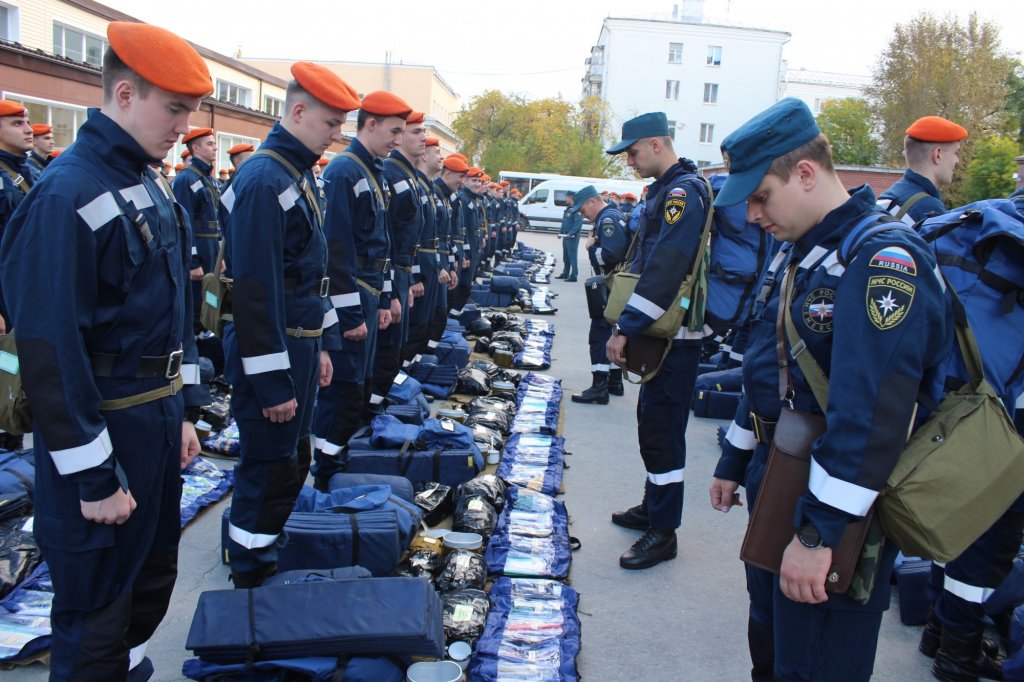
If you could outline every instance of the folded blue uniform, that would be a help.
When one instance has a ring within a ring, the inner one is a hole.
[[[390,655],[439,657],[443,654],[444,640],[441,599],[429,581],[423,578],[370,578],[364,579],[279,585],[248,590],[222,590],[205,592],[200,596],[185,647],[204,660],[225,663],[357,654],[361,656]]]
[[[563,503],[541,493],[513,486],[509,488],[507,503],[500,516],[486,550],[486,557],[489,575],[498,575],[543,578],[563,580],[568,577],[571,564],[571,551],[567,512]]]
[[[552,496],[558,494],[561,488],[564,466],[564,438],[555,436],[536,434],[513,434],[506,443],[497,469],[496,475],[510,485],[519,486]]]

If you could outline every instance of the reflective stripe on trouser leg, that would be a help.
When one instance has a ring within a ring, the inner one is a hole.
[[[683,498],[683,471],[686,460],[685,434],[700,355],[700,341],[674,341],[658,376],[641,387],[637,408],[639,448],[648,474],[647,490],[647,506],[652,528],[676,529],[680,524]]]
[[[316,425],[317,445],[312,472],[318,478],[327,479],[343,470],[342,449],[360,426],[366,403],[364,384],[348,382],[332,382],[331,385],[320,391]]]
[[[611,326],[603,319],[592,319],[588,336],[588,340],[592,372],[598,372],[607,374],[609,370],[609,361],[607,355],[606,345],[611,335]]]

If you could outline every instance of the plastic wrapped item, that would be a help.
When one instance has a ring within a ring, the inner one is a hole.
[[[455,531],[477,533],[481,535],[485,540],[489,539],[493,532],[497,521],[497,512],[487,499],[478,495],[462,497],[456,504],[452,528]]]
[[[238,457],[240,454],[240,442],[239,431],[236,423],[232,420],[222,431],[205,439],[202,443],[204,451],[224,457]]]
[[[476,337],[483,336],[490,336],[492,333],[492,327],[490,322],[483,318],[479,318],[468,323],[466,326],[467,335]]]
[[[492,473],[477,477],[458,486],[455,492],[455,498],[456,504],[469,497],[477,496],[485,498],[498,513],[504,509],[507,489],[506,483]]]
[[[472,412],[480,410],[491,410],[504,412],[512,416],[515,414],[517,407],[513,397],[494,395],[490,396],[474,398],[463,407],[468,412]]]
[[[492,346],[496,343],[504,343],[508,344],[514,352],[522,351],[524,347],[524,341],[522,336],[518,332],[505,331],[492,333],[491,340]]]
[[[41,554],[32,534],[15,529],[0,529],[0,598],[9,594],[37,567],[41,559]]]
[[[462,641],[474,646],[481,635],[485,625],[490,605],[488,597],[483,591],[475,589],[464,589],[448,592],[442,596],[445,635],[447,643]]]
[[[445,556],[441,571],[437,577],[435,583],[437,588],[440,592],[445,593],[455,590],[472,589],[482,590],[486,584],[487,574],[487,568],[486,563],[482,556],[468,550],[457,549],[452,551]]]
[[[426,481],[418,483],[415,487],[414,503],[423,511],[423,522],[428,526],[435,526],[446,517],[452,513],[454,507],[453,488],[439,483]]]
[[[472,427],[474,441],[480,445],[481,449],[485,449],[500,450],[503,446],[505,439],[501,433],[484,425],[478,424]]]
[[[219,431],[224,429],[228,425],[231,420],[230,395],[214,393],[213,401],[208,405],[200,408],[200,418],[210,424],[214,431]]]
[[[467,369],[472,369],[484,372],[487,376],[492,378],[496,376],[501,369],[494,363],[486,360],[474,360],[467,364]]]
[[[490,391],[490,379],[487,374],[479,370],[468,366],[467,368],[460,371],[455,392],[464,395],[487,395]]]
[[[234,471],[224,471],[203,457],[197,457],[182,474],[182,493],[180,502],[181,522],[182,528],[186,525],[202,510],[225,496],[233,486],[234,478]]]
[[[418,550],[410,554],[408,561],[411,570],[411,574],[415,577],[427,577],[431,579],[442,569],[443,559],[441,555],[428,550]]]
[[[469,413],[464,422],[466,426],[472,427],[478,424],[499,432],[503,435],[508,435],[511,426],[512,418],[508,413],[496,411],[482,410],[477,410]]]
[[[43,562],[39,564],[25,580],[12,592],[0,601],[0,663],[6,664],[12,662],[26,661],[50,646],[51,638],[50,614],[53,595],[53,589],[47,565]]]
[[[482,336],[477,339],[474,347],[474,351],[478,353],[488,353],[491,344],[491,340],[489,336]]]

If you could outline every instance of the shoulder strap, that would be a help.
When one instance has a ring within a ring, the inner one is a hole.
[[[926,192],[918,192],[907,199],[905,203],[904,202],[894,216],[895,219],[902,220],[909,212],[914,205],[921,200],[929,196]]]
[[[886,213],[879,211],[870,214],[857,223],[845,236],[838,250],[838,256],[841,263],[845,266],[855,257],[862,245],[878,234],[890,230],[896,230],[913,231],[910,227]]]
[[[370,182],[381,206],[387,205],[384,199],[382,190],[379,183],[374,175],[363,161],[354,153],[347,151],[342,151],[341,155],[354,160],[360,168],[364,175]]]
[[[291,177],[302,193],[307,204],[310,210],[316,217],[319,225],[323,226],[323,218],[319,203],[313,194],[310,186],[303,174],[298,171],[290,162],[281,155],[273,150],[267,149],[261,147],[252,156],[263,155],[272,159],[285,169]]]
[[[15,171],[4,161],[0,161],[0,168],[10,176],[14,184],[17,186],[26,194],[30,191],[30,187],[22,174]]]

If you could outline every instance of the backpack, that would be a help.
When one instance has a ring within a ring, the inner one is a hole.
[[[757,293],[757,284],[764,265],[772,258],[780,244],[774,238],[746,219],[746,201],[731,207],[715,207],[711,230],[710,255],[710,267],[708,275],[708,295],[705,322],[717,333],[723,333],[732,328],[740,327],[746,322]],[[717,194],[728,177],[727,173],[708,175],[713,191]]]
[[[966,311],[969,324],[975,331],[984,367],[984,375],[1012,415],[1016,398],[1024,391],[1024,216],[1017,212],[1012,201],[1003,198],[976,202],[924,220],[918,227],[919,234],[933,246],[938,264],[947,280],[955,290]],[[957,383],[968,381],[968,375],[962,358],[954,352],[946,365],[947,390],[958,388]]]
[[[919,192],[912,195],[902,204],[898,203],[896,199],[879,199],[876,203],[877,208],[890,214],[897,220],[899,220],[909,225],[914,225],[914,220],[907,215],[911,209],[917,202],[930,196],[925,192]]]

